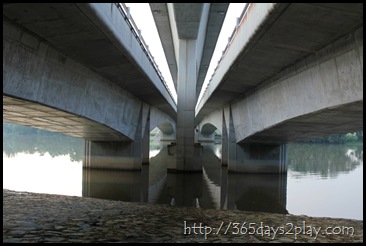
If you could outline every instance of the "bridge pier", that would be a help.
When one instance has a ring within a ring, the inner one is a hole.
[[[228,172],[253,173],[287,173],[287,145],[261,144],[251,143],[249,144],[229,144],[228,163]]]
[[[139,117],[137,122],[134,140],[129,142],[125,141],[95,141],[85,140],[85,156],[83,164],[83,168],[104,169],[138,170],[140,170],[143,164],[149,163],[149,148],[150,126],[150,110],[148,105],[142,103],[140,110]]]
[[[236,134],[232,115],[231,108],[227,108],[223,110],[222,139],[222,165],[228,165],[227,171],[231,172],[250,173],[287,173],[287,145],[264,143],[237,143],[236,138]],[[228,118],[228,121],[224,120]]]
[[[132,170],[140,170],[143,159],[141,153],[141,146],[140,149],[137,143],[131,142],[107,141],[91,141],[85,140],[85,160],[83,163],[83,168],[104,169],[109,169]]]
[[[187,172],[197,171],[202,172],[202,146],[194,143],[195,138],[194,125],[195,114],[196,96],[197,70],[196,63],[197,58],[196,49],[196,39],[179,39],[178,73],[177,92],[178,96],[177,109],[177,140],[176,145],[172,145],[168,147],[172,158],[169,162],[168,170],[175,171],[189,171]]]

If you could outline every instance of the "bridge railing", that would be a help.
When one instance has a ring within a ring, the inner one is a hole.
[[[157,65],[154,59],[154,58],[150,52],[148,47],[140,33],[140,31],[134,21],[129,12],[129,8],[123,3],[116,3],[117,6],[129,27],[142,49],[145,54],[152,65],[154,69],[158,75],[161,81],[164,85],[173,101],[176,104],[172,93]]]
[[[209,85],[213,78],[216,72],[216,71],[220,65],[221,62],[225,56],[237,32],[241,25],[241,23],[244,18],[251,3],[246,3],[241,14],[237,19],[237,22],[233,31],[231,35],[228,39],[228,43],[227,43],[225,48],[222,52],[222,54],[220,58],[217,63],[216,67],[206,87],[200,100],[201,101],[197,103],[198,106],[200,102],[201,102],[207,92]]]

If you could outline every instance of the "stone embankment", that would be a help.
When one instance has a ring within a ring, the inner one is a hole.
[[[167,205],[155,204],[136,203],[70,196],[43,194],[24,192],[17,192],[3,189],[3,243],[42,243],[46,242],[57,243],[89,243],[150,242],[162,243],[177,242],[298,242],[363,242],[363,221],[357,220],[324,218],[278,214],[245,212],[241,211],[229,211],[208,209],[171,207]]]

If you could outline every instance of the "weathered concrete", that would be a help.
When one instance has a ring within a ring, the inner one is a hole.
[[[23,125],[46,130],[65,134],[70,136],[83,138],[95,141],[131,141],[121,133],[109,127],[84,117],[37,103],[17,98],[15,98],[3,95],[3,121],[16,124]]]
[[[100,141],[96,142],[90,141],[85,141],[85,160],[83,163],[83,167],[105,169],[141,169],[141,163],[148,162],[149,156],[148,152],[149,150],[149,126],[148,122],[149,117],[144,118],[146,121],[142,122],[143,108],[142,108],[139,114],[137,129],[134,140],[133,142],[104,142]],[[147,129],[142,129],[143,124]]]
[[[136,131],[136,124],[138,116],[132,112],[139,111],[142,103],[139,99],[77,62],[65,56],[51,47],[11,24],[7,22],[3,22],[4,31],[3,40],[3,94],[14,97],[26,100],[65,112],[71,113],[107,126],[121,133],[126,137],[122,140],[128,139],[132,140]],[[27,38],[31,39],[37,44],[34,49],[28,47],[23,40]],[[35,116],[42,117],[41,113]],[[85,134],[85,139],[90,139]]]
[[[237,142],[284,143],[306,138],[363,130],[363,83],[362,54],[360,54],[360,45],[356,37],[364,29],[360,29],[348,35],[325,47],[306,59],[290,67],[272,79],[249,95],[235,101],[231,105]]]
[[[226,121],[224,125],[228,124],[227,129],[228,129],[227,138],[227,154],[225,155],[228,159],[221,162],[228,165],[228,171],[234,172],[253,173],[283,173],[287,172],[287,156],[286,145],[257,143],[243,144],[237,144],[237,139],[236,130],[234,126],[234,120],[232,111],[228,107],[224,111]]]
[[[150,6],[157,28],[172,77],[175,87],[177,87],[178,68],[177,70],[179,45],[178,36],[178,31],[183,36],[194,33],[197,38],[200,47],[197,50],[198,55],[197,66],[198,75],[196,87],[196,97],[197,99],[201,90],[216,44],[223,23],[230,3],[205,3],[201,5],[198,3],[150,3]],[[188,8],[194,11],[190,11],[186,9],[179,12],[178,22],[180,22],[179,28],[176,23],[174,15],[181,7]],[[200,19],[200,23],[191,24],[193,12],[195,15],[195,20]],[[191,27],[195,24],[195,28]],[[191,29],[191,33],[187,32]],[[200,15],[206,15],[203,17]]]
[[[218,115],[222,114],[222,109],[218,109],[218,110],[203,119],[197,127],[199,138],[198,138],[200,142],[205,141],[214,141],[215,139],[215,132],[216,130],[222,134],[224,133],[223,128],[223,119],[219,117],[218,116]],[[222,141],[224,137],[225,136],[222,136]]]
[[[263,172],[286,171],[286,151],[280,145],[293,141],[316,136],[320,136],[359,130],[363,129],[362,108],[363,95],[362,91],[363,87],[361,60],[359,53],[359,44],[355,38],[361,30],[358,30],[350,35],[345,37],[326,47],[304,61],[289,68],[272,81],[243,99],[238,100],[231,105],[232,114],[226,114],[230,117],[228,155],[229,170],[241,172],[252,172],[256,170]],[[252,156],[258,155],[258,149],[262,153],[257,161]],[[221,119],[221,112],[217,110],[216,117]],[[270,112],[278,112],[276,115]],[[345,71],[348,76],[344,75]]]
[[[171,141],[175,141],[175,128],[176,106],[139,41],[115,3],[58,4],[50,3],[48,4],[9,4],[4,6],[3,35],[3,82],[4,114],[5,121],[22,124],[86,139],[86,156],[85,167],[92,168],[123,169],[141,169],[141,163],[149,163],[149,130],[158,126]]]
[[[196,101],[195,94],[197,73],[196,62],[197,57],[196,54],[196,46],[197,44],[195,39],[180,39],[179,43],[178,86],[177,123],[177,143],[172,150],[176,160],[168,168],[170,169],[195,171],[196,170],[201,170],[202,164],[201,156],[197,156],[197,151],[195,151],[196,146],[194,144],[194,118]]]
[[[71,58],[100,75],[124,90],[129,92],[140,99],[161,110],[174,119],[176,115],[176,105],[158,74],[156,69],[138,37],[128,21],[115,3],[43,3],[39,4],[9,3],[3,7],[4,22],[14,23],[33,34],[31,37],[23,35],[23,42],[31,48],[37,50],[40,42],[35,40],[39,38],[61,53],[53,60],[68,63]]]
[[[168,132],[173,140],[175,136],[175,121],[165,113],[145,102],[81,64],[54,49],[40,38],[28,32],[9,22],[3,21],[3,42],[3,116],[5,121],[62,133],[76,137],[81,137],[87,140],[86,147],[87,151],[88,167],[99,168],[140,169],[142,163],[148,162],[149,144],[149,131],[159,125],[171,126],[168,131],[163,128],[163,132]],[[111,149],[107,150],[109,146],[115,146]]]
[[[358,131],[363,129],[363,27],[354,30],[350,29],[349,33],[327,44],[320,49],[314,50],[312,54],[277,73],[273,73],[269,79],[264,80],[257,86],[253,84],[250,89],[239,89],[243,93],[225,106],[202,118],[210,106],[219,107],[214,101],[219,98],[223,99],[219,93],[224,91],[230,80],[223,76],[239,79],[234,70],[236,65],[229,65],[230,59],[224,60],[222,67],[233,67],[225,75],[221,73],[223,68],[219,67],[215,82],[225,81],[226,85],[219,88],[211,101],[207,101],[206,109],[196,115],[196,120],[201,119],[198,129],[205,131],[208,124],[222,130],[223,153],[222,164],[228,164],[229,171],[244,172],[286,172],[286,143],[307,138]],[[235,64],[247,63],[247,59],[251,61],[252,52],[257,53],[255,49],[248,48],[249,53],[240,57],[241,62]],[[239,42],[233,42],[234,50],[238,51]],[[342,27],[343,32],[347,31],[347,27]],[[353,23],[346,23],[349,25],[358,26]],[[254,81],[254,76],[247,79]],[[255,7],[254,12],[259,11]],[[266,62],[264,68],[266,72]],[[248,65],[248,70],[252,67]]]
[[[163,40],[164,49],[178,65],[178,126],[173,125],[176,114],[175,108],[151,62],[117,5],[112,3],[48,4],[9,4],[4,5],[3,92],[5,101],[12,104],[4,105],[5,118],[28,124],[33,120],[41,127],[62,131],[68,130],[61,125],[71,124],[73,129],[69,131],[92,141],[134,141],[132,145],[122,144],[111,152],[123,158],[127,155],[133,164],[136,160],[147,161],[147,142],[149,130],[154,126],[164,129],[164,139],[173,139],[176,129],[178,142],[169,149],[175,159],[171,167],[176,170],[199,170],[200,166],[196,159],[202,148],[195,145],[200,135],[208,137],[215,128],[222,132],[224,148],[222,164],[229,164],[229,170],[243,170],[241,164],[246,161],[246,170],[260,169],[249,163],[256,163],[260,154],[272,163],[267,171],[275,167],[273,161],[281,163],[277,168],[280,173],[286,169],[282,162],[285,158],[282,144],[303,138],[363,129],[363,15],[362,4],[275,3],[251,4],[240,23],[203,99],[194,112],[202,74],[213,51],[211,46],[216,40],[224,17],[213,17],[228,5],[212,4],[155,4],[154,16],[160,26],[168,17],[170,26],[165,25],[159,31],[169,28],[168,40]],[[153,111],[154,106],[171,117],[157,123]],[[34,108],[43,110],[45,105],[56,110],[43,111],[36,117],[24,120]],[[103,147],[90,143],[97,156],[107,154]],[[65,123],[57,116],[59,112],[68,119]],[[91,135],[90,126],[99,129]],[[257,143],[259,147],[253,147],[248,143]],[[181,7],[192,11],[180,12]]]
[[[45,111],[36,113],[37,108],[30,106],[36,109],[28,113],[23,113],[24,117],[34,121],[34,126],[43,126],[43,129],[55,130],[54,125],[61,127],[67,123],[80,127],[77,134],[75,129],[64,127],[65,133],[74,136],[83,137],[89,140],[109,140],[106,134],[105,139],[101,137],[87,136],[91,129],[84,125],[82,119],[76,125],[69,122],[73,120],[67,121],[68,117],[74,115],[91,122],[96,122],[124,135],[119,140],[134,140],[136,131],[138,116],[135,112],[139,112],[143,102],[135,96],[72,59],[65,56],[37,38],[9,23],[4,20],[3,25],[3,94],[32,102],[39,105],[44,105],[57,111],[62,111],[57,119],[54,114],[46,115]],[[27,112],[28,108],[23,109],[4,105],[5,117],[7,112]],[[32,40],[36,45],[32,48],[28,46],[25,40]],[[21,116],[16,117],[6,117],[10,121],[17,121]],[[170,123],[174,122],[170,117],[166,116]],[[59,124],[52,124],[60,120]],[[118,140],[115,138],[110,140]]]
[[[240,23],[223,58],[217,68],[201,101],[197,107],[196,116],[196,124],[200,123],[203,118],[218,109],[223,107],[244,94],[248,94],[259,85],[264,83],[292,65],[314,54],[322,48],[347,35],[353,33],[356,29],[363,28],[363,3],[252,3]],[[358,46],[363,47],[362,32],[356,36],[361,39]]]
[[[176,84],[178,97],[177,110],[177,143],[169,147],[170,153],[172,157],[171,163],[168,167],[169,170],[184,171],[201,171],[202,166],[202,162],[200,154],[202,150],[201,146],[195,144],[196,138],[194,128],[195,107],[201,86],[208,67],[208,63],[213,52],[214,48],[223,20],[223,13],[225,13],[228,6],[227,4],[208,4],[177,3],[173,4],[151,4],[151,5],[157,25],[161,37],[166,38],[162,43],[171,68],[175,71],[174,64],[177,63],[177,82]],[[162,20],[169,20],[171,26],[167,26]],[[218,13],[218,9],[222,9],[222,13]],[[167,36],[165,33],[172,34]],[[174,45],[170,45],[172,41]],[[170,61],[175,58],[175,61]]]

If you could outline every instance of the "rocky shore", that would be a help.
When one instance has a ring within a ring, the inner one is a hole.
[[[157,243],[214,242],[280,242],[363,242],[363,221],[357,220],[311,217],[305,216],[220,210],[193,208],[182,208],[159,204],[136,203],[70,196],[44,194],[25,192],[17,192],[3,189],[3,243],[43,243],[47,242],[56,243],[124,243],[153,242]]]

